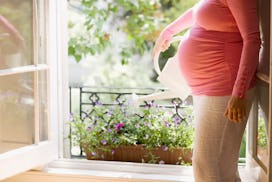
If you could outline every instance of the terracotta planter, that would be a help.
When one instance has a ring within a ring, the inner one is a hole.
[[[133,145],[131,146],[121,146],[117,148],[115,148],[109,151],[99,151],[95,153],[93,152],[88,152],[87,151],[86,156],[88,160],[95,160],[116,161],[137,162],[147,162],[151,161],[152,157],[152,155],[157,157],[156,158],[157,163],[162,162],[166,164],[179,164],[180,162],[191,163],[192,153],[192,151],[188,149],[176,149],[163,151],[161,148],[149,150],[145,149],[142,145]]]

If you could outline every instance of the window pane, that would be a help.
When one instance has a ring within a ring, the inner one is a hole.
[[[0,0],[1,5],[0,8],[0,69],[4,69],[8,68],[28,65],[33,64],[33,5],[32,0]]]
[[[39,37],[38,41],[39,53],[39,58],[38,60],[39,64],[46,64],[47,56],[46,52],[47,44],[47,38],[46,23],[45,8],[45,4],[44,0],[41,0],[37,1],[37,6],[38,20],[37,25],[38,25],[37,29]]]
[[[39,109],[40,127],[40,141],[43,141],[48,140],[48,116],[49,112],[48,107],[48,95],[47,88],[48,90],[47,81],[47,71],[42,71],[40,72],[39,73]]]
[[[34,78],[33,73],[22,73],[24,74],[19,74],[4,76],[0,76],[0,153],[6,152],[10,150],[14,149],[31,144],[33,144],[34,128],[34,91],[33,93]]]

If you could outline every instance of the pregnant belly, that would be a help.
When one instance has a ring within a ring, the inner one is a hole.
[[[241,45],[239,44],[234,44],[234,46],[226,46],[226,42],[221,40],[215,39],[205,39],[197,37],[190,37],[190,36],[182,42],[179,47],[178,52],[178,56],[180,68],[184,76],[192,90],[193,94],[220,95],[219,93],[227,94],[231,93],[236,76],[239,65]],[[234,50],[234,55],[230,54],[232,49]]]

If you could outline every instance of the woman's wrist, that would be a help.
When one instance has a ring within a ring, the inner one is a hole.
[[[163,37],[164,40],[170,40],[173,36],[173,32],[170,30],[166,28],[167,29],[165,29],[161,32],[160,36]]]

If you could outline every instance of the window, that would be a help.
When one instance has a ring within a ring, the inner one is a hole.
[[[61,106],[68,106],[67,102],[61,98],[69,98],[65,95],[68,88],[63,81],[67,78],[65,58],[66,52],[66,48],[62,38],[66,30],[65,22],[60,18],[63,17],[62,10],[65,10],[65,0],[1,0],[0,14],[11,24],[18,30],[24,39],[25,43],[24,49],[18,49],[19,45],[14,43],[11,39],[11,34],[0,22],[0,130],[0,180],[27,170],[43,165],[57,158],[57,154],[67,153],[63,150],[62,142],[57,143],[58,140],[63,140],[62,131],[63,114],[69,110]],[[69,161],[58,161],[60,163],[52,163],[49,165],[59,167],[68,166],[74,169],[79,166],[83,168],[88,165],[85,169],[92,169],[95,174],[99,168],[104,170],[106,165],[109,166],[111,172],[116,166],[103,163],[105,165],[99,166],[100,164],[93,161],[77,162],[81,164],[76,166]],[[158,173],[165,171],[165,167],[160,166],[161,169],[155,168]],[[122,170],[128,167],[125,165],[119,168]],[[130,170],[135,172],[135,168]],[[181,172],[178,168],[177,173]]]
[[[61,87],[57,87],[58,83],[61,83],[58,69],[61,69],[60,64],[61,50],[58,46],[62,45],[62,39],[58,38],[61,28],[57,24],[59,19],[56,10],[63,1],[45,0],[2,0],[0,10],[0,101],[0,180],[16,174],[45,164],[57,158],[57,151],[58,147],[57,140],[57,128],[59,119],[62,114],[57,103],[62,101],[57,96]]]

